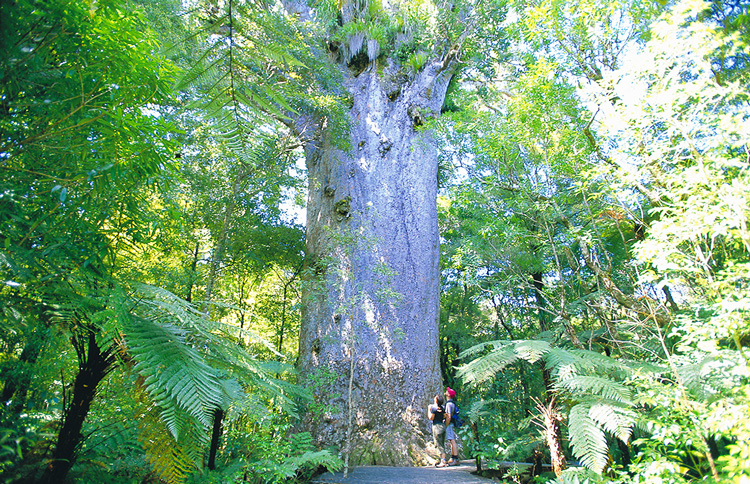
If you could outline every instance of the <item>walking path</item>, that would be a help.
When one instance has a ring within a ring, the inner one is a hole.
[[[461,462],[461,466],[453,466],[444,468],[426,467],[397,467],[375,466],[363,466],[357,467],[350,471],[346,480],[342,472],[336,473],[326,473],[316,478],[312,482],[318,484],[484,484],[493,483],[493,480],[476,476],[470,473],[476,471],[475,460],[466,460]]]

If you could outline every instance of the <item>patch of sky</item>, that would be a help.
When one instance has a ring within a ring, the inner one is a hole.
[[[280,206],[282,214],[282,219],[286,222],[304,226],[306,223],[306,206],[307,192],[306,188],[286,188],[282,190],[283,196],[283,200]],[[289,174],[296,178],[305,179],[307,171],[304,155],[300,149],[297,155],[294,166],[289,168]]]

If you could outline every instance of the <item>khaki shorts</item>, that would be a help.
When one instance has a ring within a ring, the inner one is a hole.
[[[444,452],[446,436],[446,427],[444,423],[432,423],[432,429],[433,441],[439,452],[442,453]]]

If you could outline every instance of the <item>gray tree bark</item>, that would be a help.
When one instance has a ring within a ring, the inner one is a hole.
[[[299,120],[296,127],[304,142],[309,181],[303,321],[300,333],[299,369],[305,382],[312,384],[321,412],[306,415],[306,425],[321,445],[335,445],[350,455],[350,464],[414,465],[424,463],[427,426],[423,410],[441,388],[438,334],[439,298],[439,246],[436,203],[438,162],[435,142],[423,124],[439,115],[455,65],[452,54],[430,64],[411,79],[406,79],[392,63],[380,72],[373,64],[357,75],[347,71],[345,85],[353,100],[350,115],[349,150],[338,149],[326,121],[309,119]],[[336,377],[325,381],[318,378],[327,371]]]

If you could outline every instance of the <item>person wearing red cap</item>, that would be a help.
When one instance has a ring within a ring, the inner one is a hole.
[[[456,410],[456,404],[455,402],[456,392],[448,386],[445,393],[446,399],[445,413],[446,433],[445,439],[449,441],[451,450],[451,458],[448,462],[448,465],[456,466],[461,464],[458,458],[458,452],[457,439],[453,423],[452,418]]]

